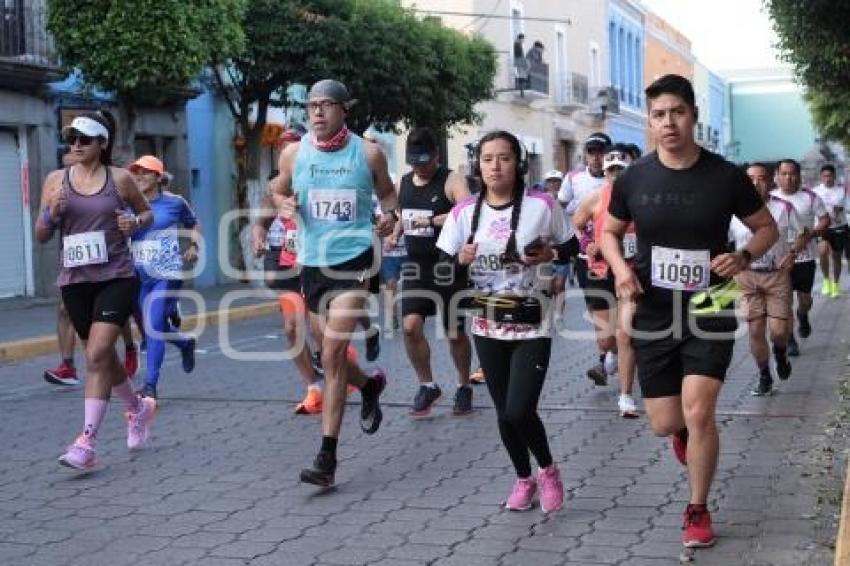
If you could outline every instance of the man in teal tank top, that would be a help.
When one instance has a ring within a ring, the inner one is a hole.
[[[321,448],[312,466],[301,472],[301,481],[325,487],[333,485],[336,467],[336,448],[342,421],[348,384],[358,387],[362,393],[361,429],[370,435],[378,430],[382,417],[379,400],[387,379],[381,369],[369,376],[346,359],[346,349],[366,302],[368,278],[379,268],[374,264],[375,248],[380,262],[380,245],[373,247],[374,236],[384,237],[390,234],[398,218],[396,193],[388,172],[386,160],[379,148],[349,131],[345,122],[347,112],[354,103],[345,85],[335,80],[322,80],[312,86],[308,95],[307,109],[311,131],[298,142],[286,147],[281,154],[279,165],[280,174],[271,187],[273,199],[284,218],[295,218],[299,226],[298,259],[302,267],[302,286],[316,335],[322,336],[322,360],[326,381],[323,400]],[[371,200],[373,193],[379,198],[383,212],[373,227]]]

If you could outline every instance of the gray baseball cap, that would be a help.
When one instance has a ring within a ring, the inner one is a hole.
[[[329,99],[342,104],[347,110],[358,102],[357,99],[351,99],[348,88],[343,83],[332,79],[325,79],[317,82],[312,85],[308,93],[308,100],[317,99]]]

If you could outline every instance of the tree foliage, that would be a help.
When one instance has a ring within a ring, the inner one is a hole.
[[[795,72],[808,91],[807,96],[815,124],[824,136],[850,146],[850,119],[850,97],[846,94],[850,88],[850,36],[847,32],[847,23],[850,19],[850,2],[837,2],[833,0],[764,0],[779,38],[778,46],[784,59],[793,65]]]

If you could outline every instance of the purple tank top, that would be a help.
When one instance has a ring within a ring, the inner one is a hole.
[[[119,230],[115,210],[126,208],[111,174],[111,168],[106,167],[106,181],[100,192],[87,196],[76,192],[70,183],[70,168],[65,170],[61,190],[67,200],[59,222],[60,243],[59,250],[59,273],[56,284],[60,287],[78,283],[107,281],[113,279],[135,277],[135,271],[127,237]],[[100,248],[100,232],[105,244],[105,254]],[[66,250],[66,242],[70,244]]]

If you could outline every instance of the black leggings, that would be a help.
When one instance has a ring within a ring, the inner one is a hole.
[[[544,426],[536,410],[548,367],[551,350],[551,338],[510,341],[474,336],[475,346],[486,379],[486,383],[496,408],[500,436],[515,468],[518,477],[527,479],[531,474],[529,451],[533,454],[540,468],[549,467],[553,462]]]

